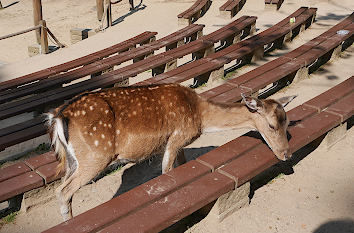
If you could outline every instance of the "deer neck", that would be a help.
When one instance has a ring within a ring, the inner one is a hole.
[[[202,132],[216,132],[234,129],[243,128],[250,128],[254,130],[255,126],[253,122],[253,118],[252,113],[248,110],[246,106],[242,104],[234,104],[230,106],[225,105],[221,105],[205,101],[201,104]]]

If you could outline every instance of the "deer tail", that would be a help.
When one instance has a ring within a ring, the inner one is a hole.
[[[70,150],[67,139],[68,132],[67,121],[63,115],[61,114],[47,113],[46,116],[47,119],[46,122],[51,140],[51,144],[55,151],[59,163],[56,170],[56,176],[58,176],[64,169],[68,154]]]

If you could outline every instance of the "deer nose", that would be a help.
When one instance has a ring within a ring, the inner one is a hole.
[[[292,156],[291,151],[290,153],[290,149],[288,149],[284,152],[284,156],[285,160],[287,160],[291,158]]]

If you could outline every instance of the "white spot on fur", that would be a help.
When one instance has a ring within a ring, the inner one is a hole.
[[[108,144],[111,148],[112,144],[111,141],[108,141]]]
[[[116,130],[116,134],[119,135],[120,134],[120,130]]]
[[[110,124],[107,125],[109,126],[107,127],[112,128],[112,125]]]
[[[102,121],[99,121],[99,124],[102,125]]]
[[[94,108],[93,107],[93,106],[90,106],[89,108],[92,112]]]
[[[108,114],[109,110],[105,110],[105,113]]]
[[[101,134],[101,138],[104,139],[105,137],[105,135],[103,134]]]
[[[82,115],[85,115],[86,113],[87,112],[83,110],[82,113]]]
[[[136,115],[137,114],[136,111],[133,111],[133,115]]]
[[[99,145],[99,141],[97,140],[95,140],[94,143],[96,147]]]
[[[93,127],[93,131],[96,131],[97,128],[95,127]]]

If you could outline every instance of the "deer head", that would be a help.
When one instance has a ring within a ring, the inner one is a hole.
[[[242,95],[243,100],[250,111],[256,114],[252,114],[254,121],[255,126],[262,136],[268,145],[273,151],[277,158],[283,161],[288,160],[292,156],[289,149],[289,145],[287,137],[287,128],[289,124],[289,120],[286,116],[284,109],[285,106],[297,96],[293,96],[283,97],[277,100],[270,99],[262,100],[253,97]]]

